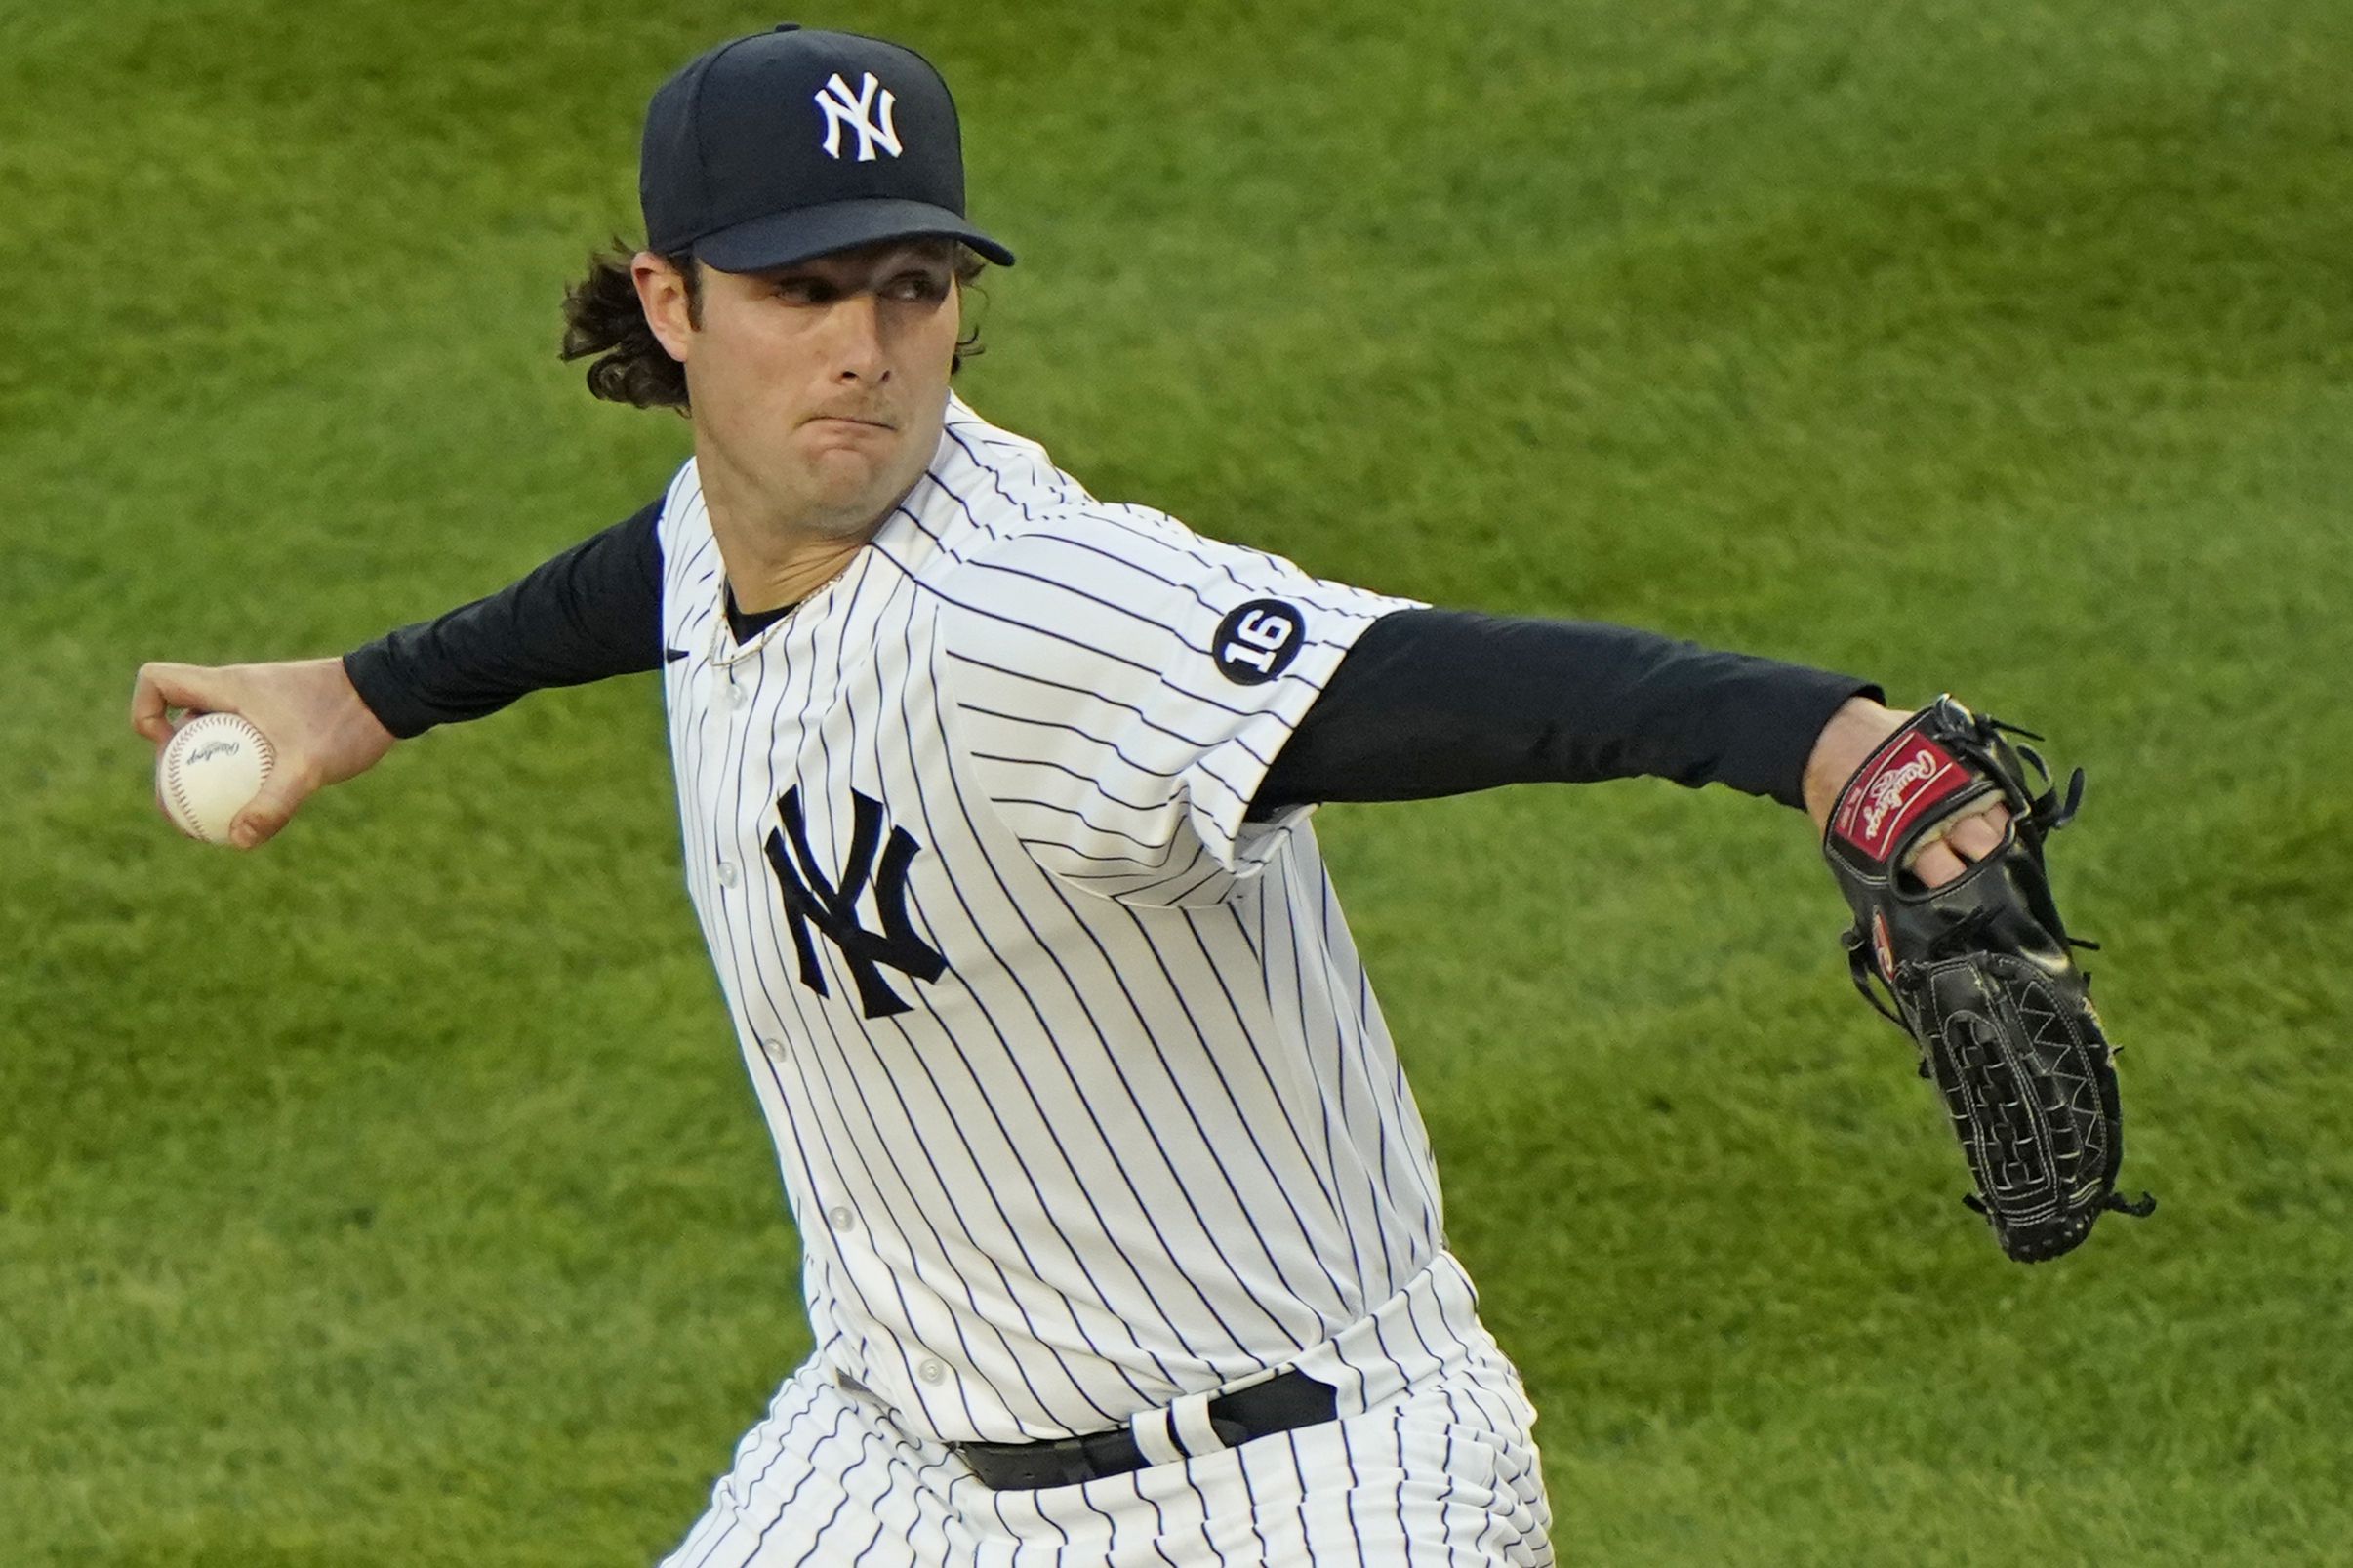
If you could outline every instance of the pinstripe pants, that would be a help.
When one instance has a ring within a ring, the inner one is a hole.
[[[814,1359],[788,1380],[713,1492],[710,1510],[662,1568],[1545,1568],[1554,1561],[1546,1536],[1549,1517],[1528,1405],[1516,1373],[1473,1315],[1469,1281],[1444,1254],[1395,1298],[1292,1364],[1338,1389],[1340,1419],[1216,1453],[1073,1486],[993,1493],[946,1447],[902,1429],[876,1402],[842,1388],[828,1366]]]

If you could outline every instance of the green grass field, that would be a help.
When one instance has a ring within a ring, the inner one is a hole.
[[[1957,1202],[1962,1166],[1900,1040],[1852,1000],[1833,939],[1845,916],[1798,817],[1739,796],[1633,784],[1324,813],[1319,826],[1440,1152],[1452,1233],[1538,1400],[1562,1561],[1602,1565],[2274,1565],[2353,1561],[2353,27],[2337,0],[1480,0],[1409,11],[1365,0],[824,4],[799,19],[902,36],[942,63],[964,106],[976,213],[1024,258],[993,282],[966,395],[1090,482],[1343,578],[1445,603],[1614,620],[1875,674],[1905,699],[1945,687],[2048,732],[2092,785],[2057,872],[2126,1054],[2130,1180],[2165,1205],[2054,1266],[2010,1266]],[[124,722],[136,664],[330,654],[493,587],[650,496],[686,450],[677,421],[592,403],[552,354],[557,295],[590,242],[633,227],[635,134],[650,88],[704,43],[776,20],[741,6],[70,0],[0,23],[0,231],[16,272],[0,367],[0,1561],[10,1565],[645,1565],[670,1547],[806,1336],[775,1170],[682,890],[657,691],[645,680],[555,695],[404,746],[252,857],[183,843],[151,811],[148,750]]]

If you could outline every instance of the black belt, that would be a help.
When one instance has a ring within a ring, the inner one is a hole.
[[[1236,1447],[1251,1439],[1332,1421],[1336,1415],[1335,1388],[1295,1370],[1208,1399],[1204,1406],[1192,1401],[1142,1413],[1125,1428],[1056,1440],[1022,1443],[966,1442],[950,1446],[992,1490],[1028,1490],[1073,1484],[1135,1471],[1151,1465]]]

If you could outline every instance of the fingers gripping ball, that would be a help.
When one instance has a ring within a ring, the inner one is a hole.
[[[167,816],[185,835],[208,843],[226,844],[233,817],[256,796],[275,765],[275,752],[264,735],[248,720],[230,713],[206,713],[188,720],[177,731],[158,758],[157,794]]]

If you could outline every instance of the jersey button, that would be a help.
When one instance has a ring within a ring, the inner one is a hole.
[[[771,1036],[761,1038],[758,1043],[763,1054],[773,1061],[782,1063],[787,1058],[787,1046],[782,1039]]]
[[[723,861],[718,864],[716,873],[717,879],[722,886],[732,888],[736,886],[740,880],[740,871],[733,862]]]
[[[847,1231],[855,1225],[855,1216],[852,1210],[845,1206],[836,1206],[827,1211],[827,1219],[832,1228],[837,1231]]]
[[[935,1386],[942,1384],[948,1376],[948,1370],[944,1364],[937,1359],[927,1358],[918,1364],[916,1371],[917,1377],[925,1384]]]

